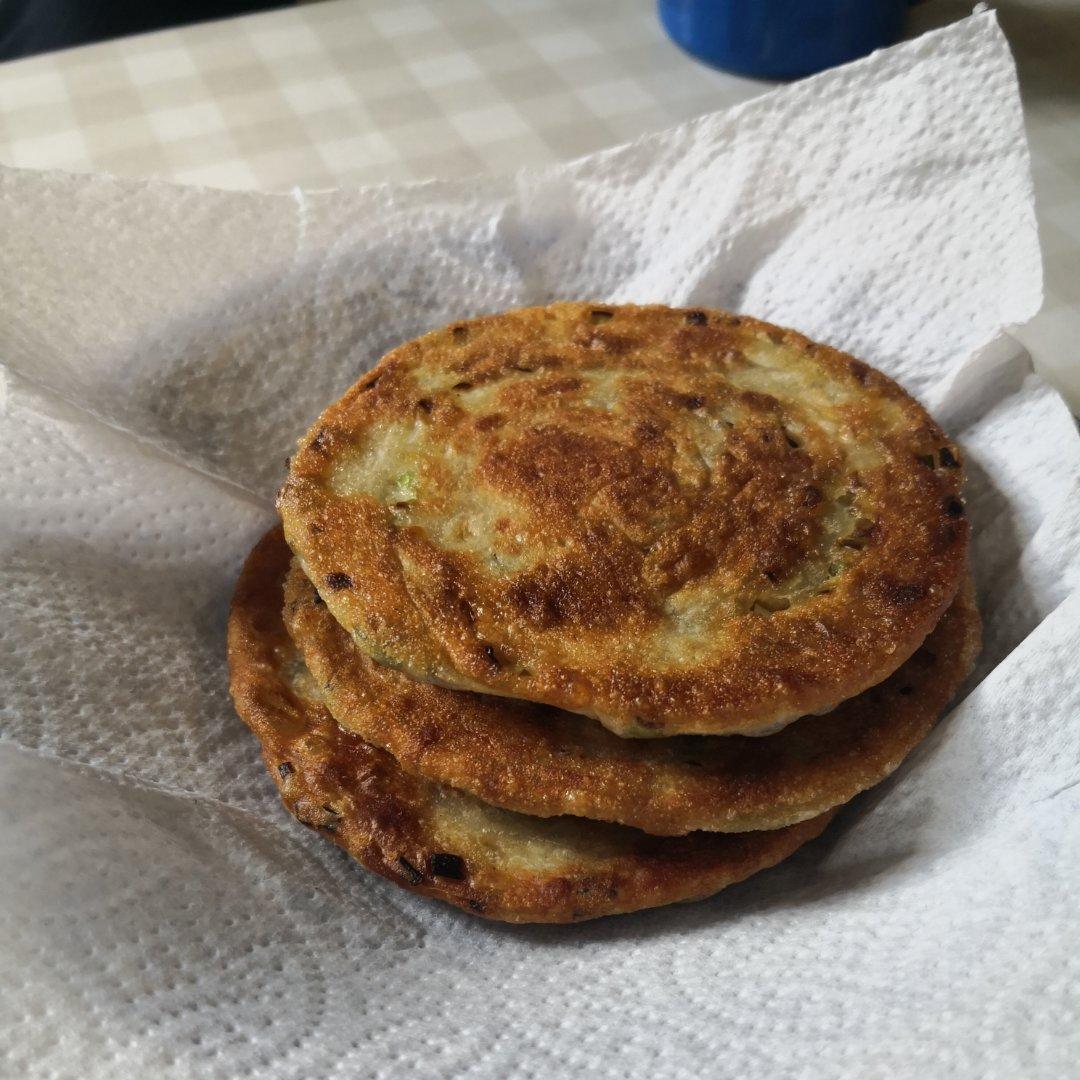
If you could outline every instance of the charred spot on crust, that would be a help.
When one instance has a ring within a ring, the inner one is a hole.
[[[880,525],[869,518],[861,516],[856,519],[853,533],[843,538],[838,541],[839,546],[859,550],[863,550],[871,543],[880,539],[881,531]]]
[[[363,383],[360,387],[360,391],[369,391],[375,387],[382,377],[382,373],[380,372],[371,377],[367,382]]]
[[[705,404],[705,398],[699,395],[681,395],[679,399],[679,403],[689,410],[697,410],[703,408]]]
[[[807,507],[813,507],[818,505],[823,501],[824,496],[821,490],[815,485],[810,484],[805,486],[802,490],[802,504]]]
[[[861,361],[852,359],[849,363],[849,369],[852,375],[860,385],[866,385],[871,373],[870,367]]]
[[[493,430],[503,425],[506,421],[504,416],[498,413],[489,413],[478,418],[475,422],[474,426],[477,431],[486,431]]]
[[[460,391],[470,390],[473,386],[473,383],[465,380],[454,383],[452,389]]]
[[[506,599],[509,609],[538,629],[549,629],[556,626],[574,625],[611,628],[640,608],[640,602],[630,575],[634,563],[630,560],[618,563],[611,562],[601,575],[582,560],[540,564],[518,575],[507,588]]]
[[[441,737],[441,730],[437,724],[430,722],[421,722],[415,733],[415,745],[421,752],[425,751],[438,744]],[[417,705],[415,698],[407,694],[400,702],[403,712],[411,713],[416,711]]]
[[[737,395],[737,401],[750,410],[766,415],[772,410],[774,399],[769,395],[759,391],[747,389],[739,391]]]
[[[482,646],[482,651],[489,664],[495,669],[500,669],[501,665],[493,647],[489,643]]]
[[[308,530],[310,534],[315,535],[321,534],[324,530],[323,526],[317,522],[312,521],[308,525]]]
[[[541,396],[548,396],[557,394],[573,392],[580,389],[584,384],[580,378],[566,376],[541,386],[538,392]]]
[[[431,399],[425,398],[421,398],[415,403],[418,409],[425,413],[430,414],[434,406],[434,404]]]
[[[463,880],[466,876],[464,860],[458,855],[440,852],[432,854],[428,861],[428,870],[434,876],[457,880]]]
[[[591,350],[607,353],[613,356],[623,356],[632,351],[638,344],[634,338],[602,330],[598,330],[586,336],[578,339],[581,345]]]
[[[942,522],[932,530],[930,550],[935,553],[946,551],[964,537],[964,531],[960,522],[962,518],[962,514],[960,518]]]
[[[476,899],[470,899],[468,902],[469,909],[477,913],[482,914],[486,911],[486,905],[482,900]]]
[[[926,593],[925,586],[917,583],[900,583],[886,578],[882,583],[882,594],[886,600],[893,604],[900,606],[915,603],[922,599]]]
[[[965,508],[963,503],[957,496],[951,496],[944,501],[943,508],[946,514],[951,518],[962,518],[965,514]]]
[[[610,321],[614,317],[614,313],[610,310],[602,309],[594,309],[589,312],[589,321],[594,324]]]
[[[460,343],[468,338],[468,327],[464,325],[456,325],[451,328],[451,335],[454,340]]]
[[[314,819],[297,816],[302,823],[312,828],[320,829],[325,832],[334,833],[338,830],[340,815],[330,807],[325,805],[320,808],[321,813],[318,819]]]
[[[335,591],[351,588],[353,585],[353,579],[347,573],[341,572],[333,572],[326,575],[325,580],[328,587]]]
[[[949,446],[943,446],[935,452],[916,455],[919,462],[932,469],[945,468],[959,468],[961,463],[958,457]]]
[[[700,326],[708,323],[707,314],[701,310],[691,310],[685,313],[685,320],[687,324]]]
[[[423,880],[423,874],[406,859],[402,856],[398,856],[397,861],[398,866],[410,885],[419,885]]]
[[[308,447],[319,452],[324,452],[330,434],[328,430],[324,428],[315,433]]]
[[[290,762],[284,761],[278,764],[277,768],[279,775],[283,780],[286,779],[296,771],[294,767]]]
[[[557,597],[543,587],[544,583],[527,581],[511,586],[510,601],[514,607],[534,625],[542,629],[547,629],[564,621],[564,614]]]
[[[465,597],[457,596],[457,606],[463,620],[471,627],[475,624],[475,612],[470,602]]]

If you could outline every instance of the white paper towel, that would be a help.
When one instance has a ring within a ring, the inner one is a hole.
[[[1080,594],[1080,446],[1068,411],[1001,331],[1038,310],[1042,282],[1019,100],[1007,45],[989,14],[668,132],[567,165],[511,177],[278,197],[0,169],[0,429],[5,479],[0,491],[3,693],[0,705],[0,1075],[20,1078],[477,1076],[1063,1077],[1080,1054],[1077,954]],[[502,928],[410,896],[364,872],[287,818],[226,695],[223,622],[241,558],[272,517],[269,499],[299,431],[391,344],[452,318],[556,297],[697,303],[748,311],[857,352],[917,392],[965,447],[987,652],[968,697],[898,776],[845,811],[827,835],[781,867],[704,903],[571,928]]]

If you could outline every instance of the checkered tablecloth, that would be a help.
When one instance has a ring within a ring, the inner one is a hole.
[[[664,37],[651,0],[334,0],[115,41],[0,65],[0,162],[20,166],[96,170],[236,188],[318,188],[393,179],[460,176],[570,158],[762,93],[770,84],[719,73],[688,58]],[[1070,394],[1074,409],[1080,408],[1080,21],[1080,10],[1051,0],[1030,0],[1002,12],[1003,25],[1017,53],[1030,137],[1047,276],[1047,303],[1042,314],[1020,333],[1041,368]],[[917,8],[912,33],[970,12],[970,1],[934,0]]]

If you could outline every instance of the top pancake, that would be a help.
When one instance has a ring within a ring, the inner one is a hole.
[[[766,733],[808,713],[826,710],[886,678],[919,646],[951,600],[963,575],[968,534],[962,501],[959,453],[921,407],[896,384],[851,357],[756,320],[703,310],[558,303],[455,324],[397,348],[324,413],[301,442],[278,501],[288,541],[338,621],[371,656],[420,680],[542,702],[594,717],[620,735]]]

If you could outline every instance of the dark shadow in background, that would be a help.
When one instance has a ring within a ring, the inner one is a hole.
[[[289,0],[130,0],[3,0],[0,4],[0,61],[148,31],[290,5]]]
[[[1060,0],[1056,3],[1007,0],[996,5],[1002,27],[1017,56],[1022,98],[1026,105],[1044,104],[1073,105],[1080,100],[1080,53],[1077,46],[1080,41],[1080,7],[1072,0]]]
[[[1022,99],[1028,105],[1054,103],[1067,106],[1080,100],[1080,57],[1075,43],[1080,42],[1080,6],[1073,0],[1001,0],[991,5],[997,13],[1003,30],[1017,59]],[[915,5],[909,17],[906,36],[912,38],[923,32],[949,24],[971,14],[973,0],[931,0]]]

